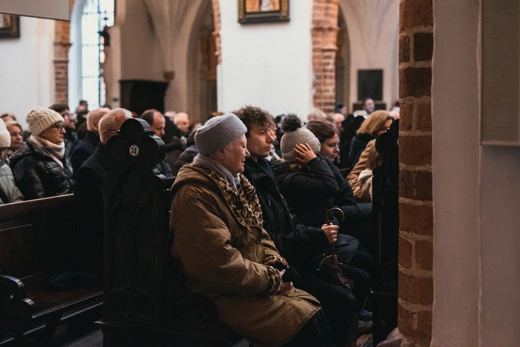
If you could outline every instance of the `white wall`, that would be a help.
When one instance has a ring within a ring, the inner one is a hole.
[[[383,69],[383,101],[387,104],[387,109],[391,109],[395,101],[399,100],[398,50],[399,44],[399,0],[340,0],[340,9],[343,14],[348,30],[350,49],[350,80],[349,93],[350,104],[348,108],[350,112],[353,103],[358,100],[358,70],[365,69]]]
[[[433,66],[432,106],[433,110],[433,159],[434,237],[434,290],[432,346],[516,346],[520,337],[518,323],[520,319],[520,272],[518,268],[520,253],[520,243],[518,201],[520,194],[520,184],[517,173],[520,169],[520,148],[479,146],[479,103],[478,56],[479,0],[461,0],[454,2],[434,2],[434,28],[435,46]]]
[[[251,24],[243,25],[237,22],[238,12],[237,1],[221,0],[220,4],[222,27],[221,31],[222,47],[222,64],[219,68],[218,75],[218,86],[219,110],[228,111],[249,104],[261,107],[276,115],[281,113],[294,112],[305,118],[312,106],[312,57],[311,34],[312,0],[291,1],[290,8],[290,21],[282,23]]]
[[[14,113],[25,129],[26,127],[26,116],[29,110],[36,106],[50,106],[54,101],[54,74],[53,59],[54,21],[50,20],[25,17],[20,17],[20,24],[21,37],[17,39],[0,39],[0,113]]]

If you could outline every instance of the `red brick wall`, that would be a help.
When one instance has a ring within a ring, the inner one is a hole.
[[[54,102],[59,103],[68,104],[68,53],[71,45],[70,40],[70,22],[66,21],[55,21],[54,59],[53,61],[54,65],[55,88],[54,89]],[[72,9],[74,4],[74,0],[70,0],[70,8]]]
[[[337,24],[338,20],[339,0],[314,0],[312,19],[312,55],[313,77],[313,101],[314,107],[318,108],[327,113],[331,113],[334,111],[335,97],[335,62],[337,47],[336,41],[339,28]]]
[[[433,40],[433,17],[432,0],[401,0],[400,5],[399,70],[399,93],[401,110],[400,117],[400,180],[399,184],[400,220],[399,264],[399,303],[398,324],[399,332],[418,346],[426,346],[430,344],[432,328],[433,278],[432,274],[433,260],[433,220],[432,197],[432,159],[431,92]]]
[[[221,22],[220,9],[219,0],[212,0],[213,9],[214,21],[214,30],[213,35],[215,39],[215,47],[216,49],[215,54],[217,57],[217,64],[221,64],[221,36],[220,38]]]

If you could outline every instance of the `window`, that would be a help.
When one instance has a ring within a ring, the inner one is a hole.
[[[87,0],[84,5],[81,20],[81,75],[82,99],[87,100],[90,109],[96,108],[106,104],[106,87],[102,75],[103,71],[102,67],[105,60],[105,51],[104,53],[105,38],[100,34],[105,28],[114,25],[114,0]]]

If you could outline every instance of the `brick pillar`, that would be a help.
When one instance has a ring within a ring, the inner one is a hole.
[[[54,55],[54,75],[55,79],[54,98],[53,102],[57,103],[68,104],[68,53],[71,45],[70,40],[70,22],[64,21],[56,21],[55,26]],[[70,8],[72,9],[74,4],[74,0],[70,0]]]
[[[432,161],[431,86],[432,77],[433,27],[432,0],[401,0],[400,7],[399,72],[399,88],[401,112],[400,119],[399,159],[400,163],[399,202],[400,213],[398,330],[394,331],[386,341],[382,342],[379,346],[429,346],[432,332],[433,278],[432,274],[433,254]]]
[[[217,64],[221,64],[221,36],[220,38],[221,22],[220,9],[219,0],[212,0],[213,11],[214,19],[214,30],[212,34],[214,36],[215,40],[215,54],[217,57]]]
[[[318,108],[327,113],[333,113],[335,102],[335,60],[337,48],[336,40],[339,29],[337,24],[338,18],[339,0],[314,0],[312,19],[312,44],[313,50],[312,55],[313,77],[313,101],[314,107]]]

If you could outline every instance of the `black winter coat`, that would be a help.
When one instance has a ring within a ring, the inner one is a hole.
[[[181,168],[185,165],[193,162],[194,158],[198,155],[198,150],[194,143],[193,145],[189,145],[180,155],[172,168],[172,172],[173,176],[176,176]]]
[[[315,159],[311,160],[308,167],[304,167],[293,171],[288,163],[276,164],[274,168],[276,179],[282,193],[286,198],[290,207],[294,209],[298,218],[307,225],[318,226],[323,224],[327,210],[333,207],[341,208],[348,224],[361,222],[362,223],[369,222],[371,218],[372,207],[371,203],[358,204],[348,183],[342,176],[338,168],[327,159],[319,156]]]
[[[80,140],[74,148],[72,153],[71,160],[73,171],[74,178],[76,176],[82,164],[95,152],[96,146],[100,143],[100,139],[98,135],[91,131],[87,131],[86,135],[84,139]]]
[[[331,171],[335,177],[339,187],[339,192],[334,197],[334,206],[341,208],[345,216],[347,224],[349,224],[361,222],[361,223],[370,222],[372,217],[372,203],[358,203],[354,195],[351,187],[347,180],[343,176],[338,168],[332,163],[329,160],[325,159],[328,164]]]
[[[289,166],[292,164],[285,162],[275,163],[272,168],[281,192],[286,199],[290,207],[295,211],[297,218],[307,225],[318,227],[325,223],[325,214],[328,209],[334,206],[334,198],[339,192],[339,187],[337,181],[328,164],[324,158],[318,155],[318,157],[310,161],[307,166],[294,170]]]
[[[274,180],[274,176],[267,160],[263,158],[259,159],[258,163],[249,157],[246,161],[244,174],[256,189],[261,205],[264,223],[263,226],[273,240],[281,255],[285,257],[291,265],[301,270],[316,256],[328,249],[329,243],[325,234],[321,229],[314,227],[307,227],[296,220],[291,213],[287,204],[284,198],[280,193]]]
[[[354,167],[359,160],[362,153],[365,149],[369,141],[376,138],[368,134],[358,134],[353,137],[351,141],[350,148],[348,156],[349,163],[351,164],[351,167]]]
[[[63,168],[55,161],[29,140],[17,150],[10,159],[10,163],[16,184],[26,200],[61,195],[70,193],[73,187],[72,174],[72,169],[66,153],[62,160]]]
[[[82,246],[76,253],[77,256],[75,265],[77,270],[98,274],[102,279],[103,261],[104,201],[103,197],[104,175],[109,172],[113,167],[113,162],[107,151],[104,143],[99,143],[94,153],[83,163],[76,176],[76,183],[74,188],[74,192],[78,214],[78,238],[79,242]]]

